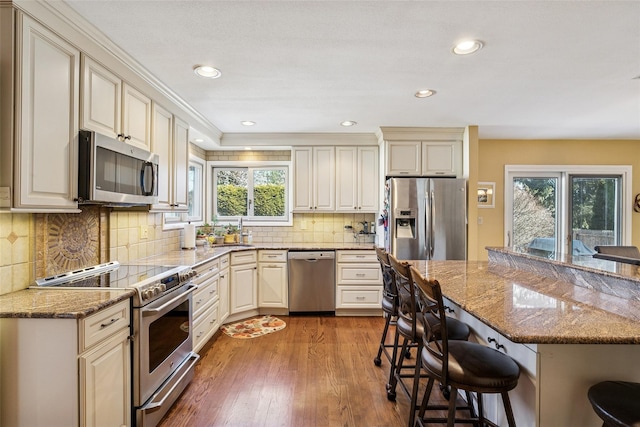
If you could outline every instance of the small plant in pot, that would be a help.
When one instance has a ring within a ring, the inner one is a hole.
[[[237,227],[232,225],[228,225],[226,229],[226,234],[224,237],[224,242],[225,244],[232,243],[236,243],[237,241]]]

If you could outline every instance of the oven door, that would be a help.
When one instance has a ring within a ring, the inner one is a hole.
[[[193,284],[187,283],[169,294],[143,307],[134,308],[134,334],[136,338],[134,342],[134,406],[141,407],[154,393],[190,355],[192,350],[192,298],[191,294],[196,288]]]

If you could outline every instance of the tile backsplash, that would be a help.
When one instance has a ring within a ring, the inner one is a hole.
[[[86,206],[77,214],[54,214],[0,213],[0,295],[27,288],[36,279],[113,260],[125,263],[179,249],[183,236],[183,229],[162,230],[162,214],[128,210],[113,210],[98,206]],[[245,225],[245,231],[252,230],[253,243],[360,243],[375,242],[376,236],[360,234],[365,220],[369,223],[375,220],[375,214],[357,214],[306,213],[293,215],[293,226],[269,227]]]

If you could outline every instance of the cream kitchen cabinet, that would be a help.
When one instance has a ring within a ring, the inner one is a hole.
[[[146,150],[150,150],[151,134],[151,99],[147,96],[122,80],[121,78],[87,56],[83,56],[82,108],[81,123],[81,128],[95,131],[111,137],[119,139]]]
[[[232,252],[230,264],[230,315],[245,312],[251,310],[257,310],[258,306],[257,269],[257,250],[246,251]]]
[[[346,250],[344,251],[336,251],[336,315],[375,315],[381,313],[382,291],[382,273],[374,250]]]
[[[221,324],[226,320],[230,313],[230,289],[229,285],[230,277],[229,275],[230,255],[225,255],[219,258],[219,266],[220,270],[219,277],[219,306],[218,313],[220,324]]]
[[[160,105],[153,103],[153,119],[151,151],[159,155],[158,198],[158,203],[152,206],[152,210],[158,212],[184,212],[188,210],[187,200],[188,170],[189,166],[188,151],[188,135],[189,127],[187,123],[172,114]]]
[[[293,211],[326,211],[330,212],[335,210],[335,148],[331,146],[320,146],[318,147],[301,147],[292,149],[294,192]]]
[[[284,309],[288,308],[288,281],[287,254],[287,250],[260,250],[258,256],[258,297],[259,299],[258,304],[260,308],[279,309]]]
[[[378,169],[378,147],[345,147],[337,146],[336,151],[336,211],[359,212],[371,212],[376,213],[378,209]]]
[[[2,186],[12,187],[13,199],[10,207],[27,211],[77,211],[77,204],[74,200],[77,189],[77,141],[78,133],[80,52],[72,45],[30,17],[20,12],[15,13],[15,84],[12,88],[10,65],[13,59],[10,55],[13,36],[6,27],[2,29],[3,57],[2,88],[7,90],[2,96],[3,122],[10,128],[15,123],[12,150],[11,143],[11,134],[3,130],[2,152],[3,161]],[[9,21],[14,11],[10,8],[2,8],[3,20]],[[15,115],[14,123],[6,119]],[[15,98],[11,103],[11,93]],[[11,157],[13,162],[6,161]],[[11,167],[15,168],[11,174]]]
[[[193,294],[193,348],[196,353],[200,350],[217,330],[219,323],[218,313],[219,301],[219,260],[217,258],[198,266],[193,267],[197,274],[191,281],[199,288]]]
[[[0,397],[2,401],[0,424],[15,427],[40,426],[59,427],[131,426],[131,363],[130,340],[130,301],[126,300],[101,310],[83,319],[37,318],[0,318],[2,377]]]
[[[462,176],[462,145],[461,141],[386,141],[386,166],[385,171],[387,176]]]

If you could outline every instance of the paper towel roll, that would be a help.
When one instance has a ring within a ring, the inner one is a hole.
[[[183,249],[192,249],[196,247],[196,236],[195,225],[191,224],[185,224],[184,229],[184,234]]]

